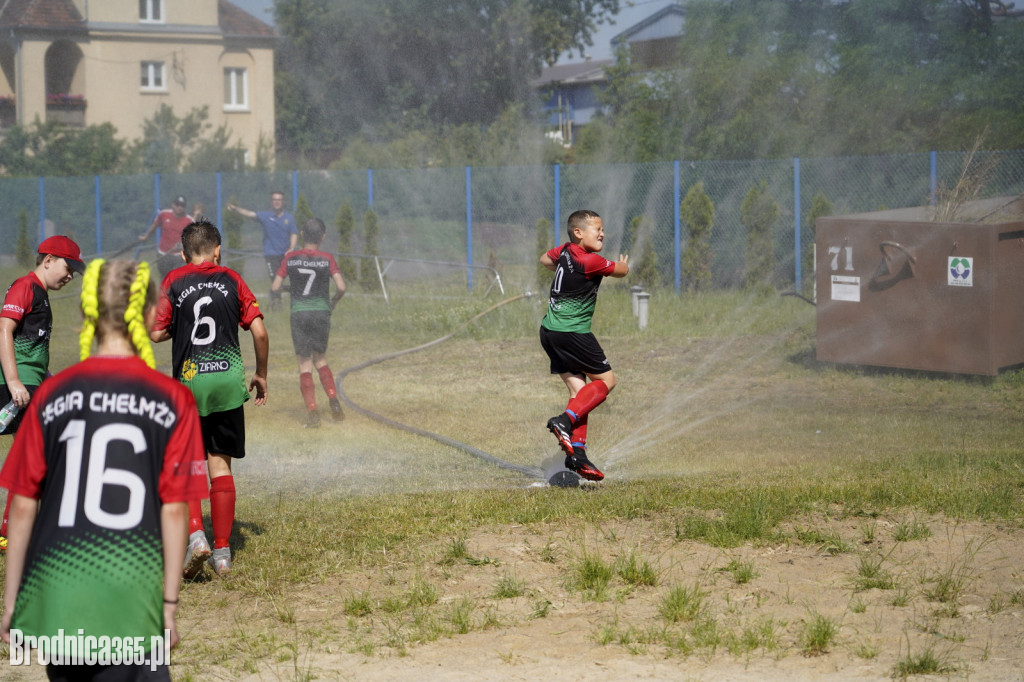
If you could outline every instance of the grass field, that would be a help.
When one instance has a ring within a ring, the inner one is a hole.
[[[815,361],[814,307],[792,298],[720,293],[697,297],[654,294],[649,328],[638,331],[625,286],[604,286],[594,328],[612,362],[620,384],[593,416],[589,431],[591,457],[608,476],[602,484],[566,491],[427,438],[380,424],[350,410],[345,422],[305,431],[286,311],[266,311],[271,344],[269,405],[247,408],[248,456],[235,467],[239,495],[234,546],[236,571],[230,579],[203,578],[184,587],[179,615],[183,641],[174,653],[174,679],[532,679],[559,669],[570,679],[886,679],[928,674],[967,679],[1024,679],[1024,529],[1022,525],[1024,372],[1010,371],[992,379],[832,366]],[[544,421],[564,406],[565,388],[548,371],[535,335],[544,300],[529,297],[504,304],[438,345],[348,374],[342,388],[356,405],[408,425],[460,441],[516,467],[543,469],[557,453]],[[399,291],[390,304],[355,288],[334,314],[331,359],[335,371],[438,339],[500,300],[449,292]],[[77,318],[73,298],[56,298],[52,367],[61,368],[74,361]],[[157,347],[158,362],[168,371],[169,345]],[[37,679],[40,671],[19,671],[10,679]]]

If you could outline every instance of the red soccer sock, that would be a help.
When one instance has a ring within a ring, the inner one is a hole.
[[[8,518],[12,499],[14,494],[7,490],[7,498],[5,507],[3,513],[2,522],[0,522],[0,536],[7,537]]]
[[[327,364],[318,369],[320,381],[328,397],[333,398],[337,397],[333,374]]]
[[[215,549],[229,547],[229,540],[234,520],[236,495],[235,487],[232,474],[213,478],[211,482],[210,494],[211,517],[213,528]]]
[[[311,372],[304,372],[300,374],[300,388],[302,396],[308,410],[316,410],[315,387],[314,383]]]
[[[202,506],[200,500],[189,500],[188,504],[189,518],[189,535],[197,531],[203,531],[204,528],[202,516]]]
[[[585,447],[587,438],[587,425],[588,421],[586,416],[585,416],[573,425],[572,436],[572,442],[573,446]]]
[[[590,412],[601,404],[607,397],[609,391],[606,382],[599,380],[595,380],[584,386],[575,397],[569,400],[566,410],[570,415],[575,423],[583,421]]]

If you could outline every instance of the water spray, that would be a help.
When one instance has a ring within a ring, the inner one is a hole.
[[[335,380],[338,397],[348,408],[384,425],[427,438],[431,439],[479,458],[500,468],[516,471],[530,478],[541,479],[545,474],[540,468],[518,465],[501,459],[472,446],[439,434],[401,423],[367,409],[354,403],[345,393],[342,386],[344,378],[349,374],[386,361],[427,349],[447,341],[479,319],[505,305],[523,299],[529,298],[534,294],[527,292],[504,300],[475,315],[444,336],[419,346],[378,356],[362,363],[339,371]]]

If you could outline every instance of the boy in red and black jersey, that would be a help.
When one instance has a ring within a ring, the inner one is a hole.
[[[211,482],[210,503],[214,540],[212,555],[203,529],[201,507],[197,501],[190,504],[190,542],[185,573],[188,579],[197,576],[207,556],[218,575],[231,571],[229,540],[234,518],[236,492],[231,467],[231,459],[245,457],[245,431],[243,405],[250,397],[249,391],[256,390],[255,405],[265,405],[267,392],[266,376],[269,341],[257,300],[238,273],[220,265],[221,236],[215,225],[203,219],[186,226],[182,236],[183,252],[188,262],[167,274],[163,281],[152,338],[156,342],[172,340],[173,375],[192,390],[200,414]],[[252,332],[257,368],[247,388],[238,332],[239,327]]]
[[[170,631],[169,647],[177,641],[175,615],[186,534],[187,501],[206,497],[206,476],[198,415],[192,395],[179,383],[151,369],[153,359],[145,324],[152,323],[156,294],[146,263],[93,261],[83,281],[83,361],[47,380],[36,392],[0,475],[0,483],[12,494],[11,545],[8,558],[1,637],[9,643],[12,628],[65,645],[58,632],[101,638],[141,638],[147,650],[154,638]],[[90,679],[102,669],[67,660],[47,670],[51,679]],[[126,666],[123,679],[135,679],[145,668]],[[84,657],[85,651],[50,651],[51,655]],[[166,666],[145,679],[170,679]],[[93,338],[98,341],[96,356],[88,357]]]
[[[321,385],[327,394],[334,419],[339,422],[344,416],[337,394],[333,375],[326,358],[332,311],[347,289],[339,267],[331,254],[319,250],[326,231],[323,221],[317,218],[310,218],[302,228],[304,244],[302,249],[290,252],[283,257],[272,283],[272,291],[280,291],[285,277],[289,278],[291,303],[291,334],[300,372],[300,390],[308,412],[305,427],[314,429],[321,424],[317,409],[312,371],[316,368]],[[330,296],[330,281],[336,284],[335,296]]]
[[[0,407],[13,401],[21,411],[4,430],[4,434],[16,434],[32,395],[47,374],[49,363],[49,344],[52,327],[52,313],[49,305],[48,292],[59,290],[72,279],[75,272],[82,273],[85,267],[77,244],[67,236],[58,235],[46,239],[39,245],[35,270],[15,280],[5,295],[0,319]],[[7,522],[10,500],[9,495],[0,525],[0,552],[6,551]]]
[[[548,420],[547,427],[556,437],[566,456],[565,467],[590,480],[601,481],[605,476],[586,457],[587,415],[604,401],[615,385],[615,376],[602,348],[591,331],[591,321],[595,308],[598,289],[604,276],[623,277],[628,273],[628,256],[620,255],[618,261],[610,261],[599,255],[604,241],[603,220],[596,212],[580,209],[569,216],[566,227],[571,241],[545,252],[540,259],[541,265],[555,272],[549,295],[549,306],[540,328],[541,343],[550,360],[550,371],[562,378],[569,391],[569,402],[564,412]]]

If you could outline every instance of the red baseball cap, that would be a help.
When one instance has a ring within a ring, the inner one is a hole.
[[[69,267],[80,275],[84,273],[85,265],[81,258],[81,254],[79,246],[71,239],[62,235],[55,235],[44,240],[39,246],[37,250],[39,254],[46,254],[62,258],[68,263]]]

